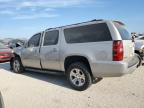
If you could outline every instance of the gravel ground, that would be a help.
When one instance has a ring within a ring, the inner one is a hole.
[[[144,108],[144,67],[141,67],[136,70],[133,74],[126,75],[122,77],[114,78],[105,78],[97,84],[93,84],[88,90],[80,92],[75,90],[71,89],[64,76],[59,74],[60,75],[55,75],[45,74],[30,72],[26,72],[23,74],[16,74],[9,71],[9,63],[4,63],[6,64],[0,64],[0,89],[2,93],[4,100],[5,108]]]

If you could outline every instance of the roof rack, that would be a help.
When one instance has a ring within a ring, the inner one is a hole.
[[[93,21],[103,21],[103,19],[92,19],[94,20],[90,20]]]
[[[77,25],[90,22],[99,21],[103,21],[103,19],[92,19],[94,20],[84,22],[73,24],[63,26],[51,28],[45,29],[47,30],[59,28],[69,26],[73,25]]]
[[[45,29],[47,30],[54,29],[52,28],[47,28],[49,29]]]

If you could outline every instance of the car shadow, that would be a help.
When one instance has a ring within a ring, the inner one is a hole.
[[[25,72],[20,75],[22,75],[32,78],[36,79],[50,83],[63,87],[65,87],[71,89],[72,89],[68,83],[66,76],[65,77],[64,73],[60,72],[62,73],[58,72],[45,73],[41,73],[27,70]],[[13,72],[10,70],[10,66],[9,62],[5,63],[0,63],[0,68],[8,71],[9,72]]]
[[[25,71],[22,75],[23,75],[33,78],[44,81],[50,83],[60,86],[65,87],[69,89],[72,89],[68,83],[66,76],[62,73],[57,72],[51,73],[42,73],[31,71],[27,71],[29,70]]]

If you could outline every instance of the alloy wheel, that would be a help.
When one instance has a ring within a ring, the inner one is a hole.
[[[79,87],[84,85],[85,83],[85,75],[82,70],[78,69],[74,68],[76,69],[72,69],[70,73],[70,79],[71,81],[74,85]]]

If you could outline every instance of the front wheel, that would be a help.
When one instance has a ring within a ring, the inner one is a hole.
[[[78,63],[74,63],[69,66],[67,72],[67,77],[70,84],[74,89],[81,91],[85,90],[92,84],[92,80],[90,74],[90,70],[82,63],[76,62]]]
[[[19,57],[15,57],[12,62],[12,68],[15,73],[22,73],[24,70],[24,68]]]

